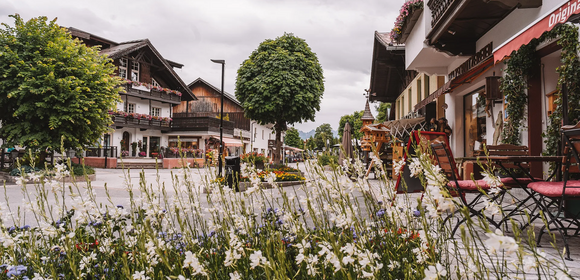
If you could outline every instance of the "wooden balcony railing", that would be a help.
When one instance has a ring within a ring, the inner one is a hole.
[[[451,7],[453,3],[457,1],[458,0],[432,0],[428,1],[427,5],[431,11],[432,14],[431,27],[434,27],[442,18],[446,13],[447,10]]]
[[[164,102],[174,104],[180,104],[181,100],[181,96],[176,95],[171,93],[167,93],[162,91],[159,91],[153,88],[148,91],[139,89],[140,88],[135,88],[129,84],[125,84],[124,87],[127,95],[132,96]]]
[[[119,126],[134,127],[148,129],[161,129],[163,130],[168,129],[171,127],[169,122],[158,120],[137,119],[135,118],[119,116],[113,116],[115,126]]]
[[[230,119],[228,120],[234,124],[233,128],[249,131],[250,129],[250,120],[245,117],[243,112],[224,112],[224,116]],[[190,118],[205,117],[209,117],[217,119],[219,124],[219,113],[213,112],[198,112],[194,113],[173,113],[173,118]]]
[[[219,132],[220,123],[220,119],[213,117],[182,117],[186,114],[188,115],[192,113],[183,113],[177,114],[177,112],[174,116],[172,123],[172,131],[202,131]],[[234,123],[230,121],[223,120],[223,133],[226,134],[233,135],[234,131]]]

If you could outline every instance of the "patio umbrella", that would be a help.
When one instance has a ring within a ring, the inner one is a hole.
[[[341,143],[342,149],[340,150],[339,159],[339,164],[343,165],[343,161],[347,158],[352,159],[353,157],[353,150],[351,138],[351,128],[350,124],[347,122],[345,123],[342,139],[342,145]]]

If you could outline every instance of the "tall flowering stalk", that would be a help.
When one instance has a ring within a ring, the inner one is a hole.
[[[0,262],[5,268],[0,276],[43,279],[109,278],[114,279],[387,279],[505,278],[511,276],[522,277],[523,273],[556,277],[566,277],[566,268],[561,269],[540,251],[524,244],[523,233],[514,227],[512,235],[490,229],[486,222],[469,219],[461,227],[461,234],[452,240],[449,235],[451,224],[446,220],[470,216],[446,190],[446,179],[425,152],[407,163],[428,190],[422,200],[420,195],[397,194],[394,185],[380,163],[375,170],[378,180],[370,181],[365,177],[366,167],[360,160],[346,161],[344,167],[328,171],[313,162],[307,162],[303,167],[308,181],[297,187],[263,189],[259,173],[251,164],[242,164],[242,175],[248,178],[252,185],[246,192],[238,193],[219,184],[214,167],[198,175],[202,180],[192,181],[193,170],[185,167],[173,174],[173,186],[159,182],[146,182],[144,174],[134,183],[126,170],[125,185],[128,199],[124,206],[114,202],[106,187],[104,196],[97,194],[90,184],[76,183],[65,185],[58,180],[64,175],[36,178],[37,183],[30,185],[22,182],[26,208],[21,210],[11,208],[9,202],[0,206]],[[28,220],[29,225],[24,224],[24,211]],[[508,255],[513,257],[509,262],[504,259]]]

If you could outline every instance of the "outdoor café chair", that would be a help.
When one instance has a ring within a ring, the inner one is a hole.
[[[484,210],[487,203],[483,197],[488,197],[493,201],[502,198],[505,193],[505,189],[503,187],[500,192],[493,194],[488,193],[491,187],[483,180],[458,180],[458,172],[453,158],[443,142],[435,142],[431,144],[434,157],[439,166],[447,176],[449,180],[447,187],[450,193],[457,196],[461,202],[469,211],[471,217],[477,216],[488,220],[490,224],[498,228],[503,220],[501,216],[499,223],[495,219],[494,215],[490,216],[485,215]],[[461,224],[468,219],[465,217],[458,221],[450,235],[453,236]],[[446,220],[450,219],[453,215],[449,215]],[[469,199],[467,194],[470,194]]]
[[[559,232],[563,239],[566,253],[566,259],[571,261],[568,239],[570,237],[580,235],[580,228],[579,213],[572,213],[569,208],[572,201],[580,199],[580,180],[570,180],[570,174],[576,173],[580,173],[580,160],[579,156],[580,148],[580,123],[571,129],[563,128],[562,132],[564,141],[563,176],[563,180],[554,182],[533,182],[528,184],[528,188],[539,194],[538,203],[546,218],[546,224],[541,229],[537,238],[537,244],[539,244],[543,235],[546,230]]]

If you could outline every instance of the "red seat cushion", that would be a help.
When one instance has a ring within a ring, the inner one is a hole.
[[[561,197],[564,189],[564,185],[562,181],[558,182],[545,182],[533,182],[527,185],[528,187],[536,192],[548,197]],[[567,182],[566,187],[566,196],[580,196],[580,180],[573,180]]]
[[[500,178],[500,181],[506,186],[513,186],[526,185],[533,182],[540,181],[544,181],[540,178],[534,178],[534,180],[528,177],[516,178],[517,179],[517,183],[513,178],[509,177],[504,177],[506,178]]]
[[[484,180],[479,180],[475,181],[471,180],[458,180],[458,183],[459,187],[456,187],[456,185],[455,181],[450,181],[448,184],[449,187],[457,188],[466,191],[474,191],[478,190],[478,187],[485,190],[490,188]]]

